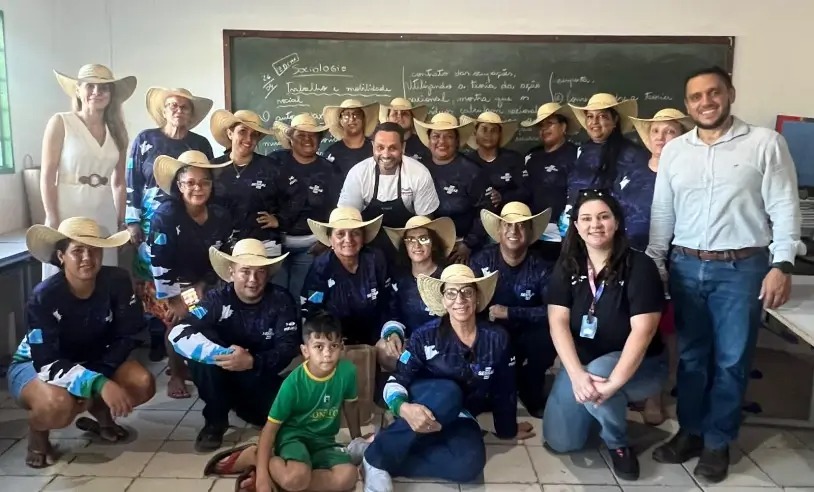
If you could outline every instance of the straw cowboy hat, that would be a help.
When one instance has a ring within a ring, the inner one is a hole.
[[[165,155],[161,155],[156,158],[154,162],[153,173],[158,187],[167,194],[171,194],[172,184],[179,170],[185,166],[189,166],[207,169],[212,169],[221,168],[230,165],[231,161],[219,164],[211,164],[206,155],[199,151],[195,150],[189,150],[184,152],[176,159]]]
[[[33,225],[26,232],[26,243],[28,251],[39,261],[45,263],[50,263],[52,257],[58,242],[64,239],[69,239],[89,246],[101,248],[115,248],[123,245],[129,241],[129,231],[121,231],[107,237],[104,236],[98,223],[92,219],[84,217],[72,217],[62,221],[57,230],[44,225]]]
[[[465,123],[459,123],[458,119],[452,114],[444,112],[434,115],[429,124],[420,120],[414,120],[415,125],[425,131],[417,131],[416,133],[422,143],[429,148],[429,132],[432,130],[457,130],[459,139],[459,148],[463,148],[474,132],[474,125],[472,121]]]
[[[485,209],[481,209],[481,220],[484,228],[491,238],[497,242],[501,241],[499,231],[501,222],[513,223],[519,223],[531,221],[531,243],[538,240],[542,235],[546,228],[551,218],[551,209],[549,208],[533,216],[528,206],[520,202],[514,201],[504,205],[499,215]]]
[[[483,112],[476,119],[463,115],[459,118],[462,124],[471,122],[476,132],[478,123],[487,123],[501,125],[501,138],[499,143],[499,147],[505,147],[515,136],[519,128],[518,122],[514,121],[503,121],[501,117],[496,113],[492,112]],[[478,147],[474,131],[467,141],[470,148],[477,149]]]
[[[376,236],[380,230],[383,216],[381,215],[374,219],[369,221],[363,221],[361,214],[358,210],[352,207],[337,207],[331,213],[329,217],[329,221],[325,223],[310,219],[307,219],[309,227],[318,240],[323,244],[327,246],[331,246],[330,237],[330,231],[334,229],[355,229],[360,228],[364,229],[364,243],[366,244],[372,241]]]
[[[202,122],[213,106],[213,101],[210,99],[193,95],[190,91],[184,88],[175,88],[171,89],[156,87],[151,87],[146,94],[146,107],[151,117],[157,124],[159,128],[163,128],[167,123],[163,113],[165,101],[169,97],[181,97],[189,100],[192,105],[192,113],[189,128],[192,129]]]
[[[410,101],[404,98],[398,97],[392,100],[389,105],[380,104],[379,109],[379,121],[382,123],[389,121],[389,114],[390,110],[408,110],[412,112],[413,120],[417,120],[424,121],[428,112],[427,106],[423,105],[414,106]]]
[[[581,125],[575,116],[570,106],[564,106],[554,102],[549,102],[540,106],[537,111],[536,118],[527,120],[520,123],[524,128],[532,127],[537,125],[550,116],[556,114],[563,116],[567,122],[566,134],[577,134],[581,129]]]
[[[323,119],[329,130],[332,135],[339,140],[342,140],[345,132],[341,125],[340,116],[342,111],[346,109],[360,109],[364,114],[365,124],[363,132],[366,137],[371,135],[374,131],[378,122],[376,118],[379,111],[379,103],[375,102],[366,105],[359,101],[354,99],[346,99],[338,106],[325,106],[322,113]]]
[[[590,98],[587,105],[582,107],[569,104],[581,126],[587,129],[586,124],[586,112],[607,109],[613,109],[618,113],[620,118],[619,123],[622,133],[627,133],[633,130],[633,126],[629,118],[636,116],[638,108],[636,100],[630,99],[618,101],[616,97],[611,94],[605,93],[597,93]]]
[[[408,220],[404,228],[393,228],[385,227],[385,232],[398,251],[403,243],[404,236],[407,231],[419,228],[425,228],[435,232],[440,241],[445,257],[448,257],[454,248],[456,240],[456,231],[454,223],[449,217],[442,217],[432,220],[425,216],[414,216]]]
[[[210,119],[210,130],[213,137],[218,143],[226,148],[230,148],[232,144],[227,134],[227,130],[237,124],[242,124],[261,134],[267,135],[271,135],[272,131],[265,128],[259,115],[253,111],[247,110],[238,110],[233,114],[225,110],[219,109],[214,112]]]
[[[231,267],[235,264],[242,266],[257,267],[271,267],[269,270],[269,276],[273,276],[282,265],[282,261],[290,254],[288,252],[280,256],[273,258],[267,258],[265,247],[262,242],[256,239],[249,238],[238,241],[234,246],[231,255],[220,251],[213,246],[209,248],[209,256],[212,267],[218,276],[226,282],[231,282]]]
[[[314,117],[307,113],[302,113],[292,118],[290,125],[278,121],[274,123],[272,129],[273,135],[283,148],[290,149],[291,145],[289,134],[290,130],[295,130],[313,133],[322,133],[328,129],[328,125],[319,125]]]
[[[640,138],[647,149],[652,151],[650,144],[650,129],[653,122],[668,121],[674,121],[680,124],[685,132],[691,130],[695,125],[691,118],[680,111],[672,108],[666,108],[657,112],[653,117],[648,119],[631,117],[630,119]]]
[[[474,284],[477,288],[477,299],[476,308],[477,312],[483,311],[488,305],[494,294],[498,277],[498,272],[492,272],[480,278],[476,277],[472,269],[465,265],[454,264],[445,268],[438,279],[420,273],[417,280],[418,290],[421,298],[432,313],[437,316],[448,314],[443,304],[443,296],[442,289],[445,284]]]
[[[100,64],[86,64],[80,68],[76,77],[74,78],[53,70],[58,82],[68,96],[72,98],[77,97],[76,90],[79,83],[112,84],[114,88],[113,95],[117,102],[122,102],[128,99],[132,95],[136,88],[137,84],[137,80],[135,76],[128,76],[120,78],[116,78],[108,67]]]

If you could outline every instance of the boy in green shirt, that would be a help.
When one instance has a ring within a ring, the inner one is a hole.
[[[336,442],[335,438],[340,428],[340,405],[346,418],[351,437],[355,438],[361,435],[357,398],[356,369],[352,362],[341,358],[343,348],[340,323],[337,318],[329,314],[321,314],[306,322],[302,330],[303,342],[301,349],[305,362],[294,370],[284,381],[273,403],[258,444],[233,453],[218,463],[219,473],[232,473],[249,468],[250,464],[256,464],[255,476],[244,479],[239,490],[252,490],[252,481],[257,492],[274,492],[278,486],[289,492],[310,491],[340,492],[354,489],[357,479],[357,469],[344,447]]]

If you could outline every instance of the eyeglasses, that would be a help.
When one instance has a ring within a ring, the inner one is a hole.
[[[212,187],[213,181],[209,179],[203,179],[198,181],[192,180],[186,180],[178,182],[180,188],[182,186],[188,189],[193,189],[199,187],[202,189],[207,189]]]
[[[360,120],[364,118],[364,114],[363,113],[355,112],[343,112],[341,115],[341,119],[346,120]]]
[[[172,112],[178,111],[184,113],[191,112],[192,108],[189,105],[172,102],[173,103],[166,104],[164,107]]]
[[[405,244],[410,245],[418,244],[423,245],[429,245],[431,242],[431,237],[424,235],[426,236],[412,237],[404,237]]]
[[[472,300],[477,292],[476,288],[469,286],[460,289],[454,288],[449,288],[444,290],[443,294],[446,299],[450,301],[453,301],[457,299],[459,295],[464,300]]]

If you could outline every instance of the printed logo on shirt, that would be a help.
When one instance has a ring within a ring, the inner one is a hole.
[[[511,174],[507,172],[504,175],[500,176],[500,179],[507,183],[512,180]]]
[[[189,310],[195,317],[199,319],[203,319],[203,318],[208,312],[203,306],[195,305],[197,306],[192,306]]]
[[[529,301],[534,295],[534,293],[530,290],[528,289],[526,290],[520,294],[520,297],[522,297],[527,301]]]
[[[628,176],[624,176],[622,180],[620,182],[620,189],[624,189],[630,182],[630,180]]]
[[[113,314],[111,310],[110,309],[106,317],[105,318],[105,322],[109,323],[113,321]]]
[[[52,314],[57,321],[57,322],[61,321],[62,317],[58,310],[55,310]]]
[[[331,154],[329,154],[324,158],[327,160],[331,162],[333,162],[335,161],[335,157]]]
[[[373,288],[367,295],[366,297],[374,301],[377,299],[378,294],[378,290],[375,288]]]
[[[308,301],[316,304],[320,304],[323,302],[324,298],[324,293],[320,291],[309,291]]]
[[[166,245],[167,241],[167,237],[164,233],[156,232],[154,234],[154,239],[153,241],[155,245]]]
[[[450,185],[443,188],[447,194],[454,194],[458,192],[458,191],[457,187],[453,185]]]
[[[295,331],[297,330],[297,326],[295,321],[286,322],[283,332]]]
[[[488,380],[494,373],[493,367],[489,366],[488,366],[484,368],[485,369],[477,372],[478,376],[482,377],[484,380]]]
[[[512,367],[516,365],[516,360],[515,356],[511,356],[510,361],[509,359],[508,367]]]
[[[581,145],[577,150],[577,154],[576,155],[577,159],[579,158],[583,150]]]
[[[258,190],[262,189],[262,188],[266,187],[266,184],[260,180],[250,183],[250,187],[251,186]]]
[[[397,283],[393,283],[392,286],[392,288],[394,292],[398,292],[398,285]]]
[[[142,142],[139,147],[141,155],[145,155],[149,150],[153,148],[153,147],[150,143],[146,142]]]
[[[529,175],[528,170],[524,169],[522,172],[522,177],[527,178]]]
[[[411,357],[411,353],[407,350],[406,350],[400,355],[398,360],[403,364],[407,364]]]
[[[335,283],[334,279],[330,278],[329,278],[327,282],[328,288],[332,288],[335,284]]]
[[[524,163],[526,163],[526,165],[531,158],[531,154],[527,154],[524,159]]]
[[[490,273],[490,269],[487,265],[486,267],[482,267],[481,270],[484,276],[488,275]]]
[[[311,193],[317,194],[321,193],[324,191],[320,186],[316,185],[311,185],[313,186],[309,186],[309,189],[313,192]]]
[[[554,165],[549,165],[545,167],[545,171],[548,173],[558,172],[558,168]]]
[[[130,299],[129,304],[130,305],[132,306],[133,305],[136,303],[136,296],[137,295],[133,294]]]
[[[292,185],[298,182],[298,181],[294,176],[290,176],[289,179],[289,185]]]
[[[437,350],[435,345],[424,346],[425,358],[425,359],[429,361],[440,353]]]
[[[226,305],[222,307],[222,311],[220,319],[220,321],[226,320],[226,319],[230,318],[233,313],[233,311],[230,305]]]
[[[176,235],[180,236],[181,232],[181,230],[180,225],[178,226],[176,226]]]

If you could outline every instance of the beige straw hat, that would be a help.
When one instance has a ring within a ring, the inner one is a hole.
[[[404,228],[394,228],[384,227],[386,233],[397,250],[401,248],[405,234],[407,231],[419,228],[424,228],[434,231],[437,235],[442,244],[441,244],[445,257],[449,256],[455,246],[456,238],[456,231],[454,223],[449,217],[442,217],[432,220],[425,216],[414,216],[408,220]]]
[[[63,90],[69,97],[73,98],[77,97],[76,90],[79,83],[112,84],[114,88],[113,95],[116,101],[120,103],[126,100],[132,95],[136,88],[137,84],[137,80],[135,76],[127,76],[120,78],[116,78],[108,67],[100,64],[86,64],[80,68],[76,77],[71,77],[54,70],[57,80]]]
[[[225,110],[219,109],[214,112],[210,119],[210,130],[213,137],[218,143],[226,148],[230,148],[232,144],[227,134],[227,130],[237,124],[242,124],[261,134],[267,135],[271,135],[272,131],[265,128],[259,115],[251,110],[238,110],[233,114]]]
[[[49,264],[55,250],[56,243],[66,238],[89,246],[101,248],[115,248],[123,245],[131,239],[128,231],[121,231],[105,238],[98,223],[92,219],[84,217],[72,217],[62,221],[57,230],[44,225],[33,225],[26,231],[26,244],[29,251],[38,261]]]
[[[364,114],[365,122],[365,126],[363,130],[365,136],[368,137],[373,133],[378,123],[377,118],[379,110],[379,103],[375,102],[366,104],[354,99],[346,99],[338,106],[325,106],[322,113],[323,119],[329,130],[332,135],[340,141],[344,136],[344,130],[341,125],[340,116],[342,111],[346,109],[360,109]]]
[[[291,149],[291,144],[289,136],[289,131],[294,130],[302,131],[312,133],[322,133],[328,129],[328,125],[319,125],[314,117],[308,113],[302,113],[292,118],[290,125],[279,121],[275,122],[272,127],[272,134],[284,149]]]
[[[157,87],[152,87],[147,91],[146,98],[146,105],[148,112],[159,128],[163,128],[167,123],[163,113],[165,101],[169,97],[181,97],[189,100],[193,106],[189,129],[194,128],[202,122],[213,106],[213,101],[210,99],[193,95],[188,89],[182,88],[174,88],[170,89]]]
[[[695,125],[691,118],[680,111],[672,108],[666,108],[657,112],[653,117],[648,119],[631,117],[630,119],[640,138],[648,150],[652,151],[650,144],[650,129],[653,122],[668,121],[674,121],[679,123],[685,132],[691,130]]]
[[[520,202],[514,201],[504,205],[499,215],[485,209],[481,209],[481,220],[484,228],[491,238],[499,243],[500,239],[499,231],[501,222],[513,223],[521,223],[527,221],[531,221],[531,228],[532,228],[530,244],[540,239],[550,220],[551,216],[551,209],[549,208],[533,216],[528,206]]]
[[[468,146],[476,150],[478,147],[475,134],[478,123],[486,123],[501,125],[501,139],[499,143],[499,147],[505,147],[515,136],[519,128],[518,122],[514,121],[503,121],[501,117],[496,113],[492,112],[483,112],[476,119],[463,115],[460,118],[460,122],[463,124],[472,122],[475,130],[467,141]]]
[[[573,110],[575,116],[583,128],[586,128],[586,112],[613,108],[619,114],[620,118],[619,124],[622,133],[627,133],[633,130],[633,125],[629,118],[636,117],[638,108],[636,100],[630,99],[618,101],[616,97],[611,94],[605,93],[597,93],[590,97],[587,105],[582,107],[569,105]]]
[[[538,108],[536,118],[521,122],[521,126],[526,128],[535,126],[553,114],[558,114],[566,118],[567,124],[566,134],[577,134],[581,129],[581,125],[575,116],[573,111],[568,105],[564,106],[555,102],[550,102],[542,105]]]
[[[417,279],[418,290],[421,298],[433,315],[442,316],[448,313],[443,304],[443,296],[442,289],[445,284],[474,284],[477,288],[477,300],[476,309],[479,313],[487,307],[494,294],[498,277],[498,271],[492,272],[482,277],[477,278],[471,268],[465,265],[453,264],[445,268],[438,279],[420,273]]]
[[[234,246],[231,255],[223,252],[214,247],[209,247],[209,256],[213,269],[220,278],[227,282],[231,282],[231,268],[234,263],[241,266],[260,267],[266,266],[270,267],[269,272],[269,276],[273,276],[282,265],[282,261],[290,254],[286,253],[278,257],[272,258],[267,257],[265,248],[262,242],[256,239],[249,238],[238,241]]]
[[[389,114],[390,110],[408,110],[412,112],[413,120],[417,120],[424,121],[428,112],[427,106],[423,105],[414,106],[410,101],[404,98],[398,97],[392,100],[389,105],[380,104],[379,111],[379,121],[382,123],[389,121]]]
[[[211,164],[206,155],[199,151],[195,150],[189,150],[184,152],[176,159],[165,155],[161,155],[156,158],[154,162],[153,173],[158,187],[167,194],[171,194],[172,183],[180,169],[187,166],[209,169],[221,168],[230,165],[231,161],[219,164]]]
[[[352,207],[337,207],[331,212],[328,223],[320,222],[309,218],[307,220],[309,227],[318,240],[326,246],[330,246],[330,231],[336,229],[351,229],[364,228],[364,243],[366,244],[372,241],[376,236],[380,230],[383,216],[381,215],[374,219],[369,221],[363,221],[361,214],[358,210]]]
[[[466,146],[469,139],[472,135],[474,131],[474,125],[472,121],[465,123],[459,123],[458,119],[452,114],[444,112],[434,115],[428,124],[420,120],[414,120],[414,124],[425,131],[417,131],[416,133],[422,143],[429,148],[429,132],[432,130],[457,130],[459,139],[459,148]]]

